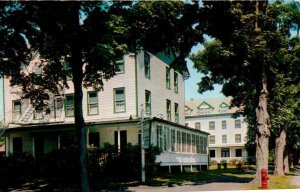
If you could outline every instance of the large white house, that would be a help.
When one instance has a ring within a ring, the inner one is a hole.
[[[99,147],[106,143],[115,144],[120,151],[127,143],[138,144],[141,140],[141,112],[143,108],[145,118],[144,125],[144,139],[146,147],[150,145],[159,146],[162,151],[156,162],[161,162],[161,166],[169,166],[169,171],[173,165],[179,167],[188,166],[207,167],[208,162],[207,143],[208,133],[190,128],[185,126],[184,107],[184,83],[185,75],[169,67],[169,62],[171,58],[163,54],[154,55],[146,52],[142,52],[134,56],[133,54],[125,56],[116,63],[120,71],[116,76],[104,83],[104,91],[96,92],[92,88],[84,89],[83,100],[83,112],[88,132],[88,145]],[[70,89],[63,89],[59,95],[52,95],[50,102],[50,114],[35,110],[30,104],[29,100],[21,99],[22,93],[19,88],[9,86],[9,80],[5,79],[4,83],[5,89],[4,97],[5,101],[5,122],[11,124],[6,131],[6,153],[27,152],[36,156],[71,145],[75,139],[74,116],[74,93],[72,81],[68,81]],[[37,56],[31,65],[37,64],[39,60]]]
[[[231,100],[230,98],[221,98],[219,99],[191,100],[187,101],[185,106],[186,126],[192,127],[197,130],[201,130],[210,133],[209,138],[209,155],[212,160],[216,160],[218,163],[222,160],[226,160],[227,162],[232,159],[243,159],[247,157],[247,152],[245,148],[247,129],[247,124],[242,116],[238,116],[236,119],[231,116],[239,109],[235,108],[229,108]]]

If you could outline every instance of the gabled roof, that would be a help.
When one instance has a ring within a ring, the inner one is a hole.
[[[223,107],[229,107],[229,104],[228,104],[224,102],[223,102],[218,106],[222,108]]]
[[[209,107],[207,108],[213,108],[211,109],[215,108],[209,104],[205,101],[204,101],[196,108],[200,109],[201,107],[206,105],[207,106]]]
[[[199,107],[202,105],[206,104],[209,106],[211,106],[211,115],[222,114],[231,114],[236,112],[240,109],[236,107],[230,108],[229,108],[226,113],[219,112],[221,111],[219,110],[223,108],[221,107],[225,105],[229,107],[230,107],[231,102],[232,98],[229,97],[225,98],[219,98],[209,99],[193,100],[189,100],[185,101],[185,106],[191,109],[191,113],[187,116],[198,116],[199,114]]]

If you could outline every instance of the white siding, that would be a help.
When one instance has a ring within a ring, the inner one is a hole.
[[[124,58],[125,68],[125,72],[118,74],[114,77],[107,81],[104,81],[104,90],[99,92],[98,93],[98,99],[99,115],[88,115],[87,102],[87,91],[93,91],[93,88],[83,89],[83,111],[84,117],[86,122],[103,120],[112,119],[129,119],[130,115],[135,118],[136,114],[136,106],[135,71],[135,62],[134,57],[127,55]],[[9,80],[5,78],[5,115],[6,113],[5,120],[7,122],[12,122],[12,100],[16,100],[21,98],[20,94],[21,93],[17,94],[18,89],[9,86]],[[121,113],[114,113],[114,89],[124,87],[125,92],[126,104],[126,111]],[[69,89],[65,89],[61,94],[61,95],[74,93],[74,90],[72,81],[68,81]],[[74,122],[74,117],[65,117],[64,122]],[[32,122],[32,117],[28,120]]]
[[[142,103],[145,108],[145,90],[151,91],[151,117],[158,117],[162,115],[164,119],[167,119],[166,108],[166,99],[169,99],[171,102],[171,113],[172,117],[170,121],[175,122],[174,103],[178,103],[179,107],[179,123],[183,125],[184,123],[184,81],[182,75],[178,73],[178,93],[174,93],[174,69],[171,69],[170,76],[170,81],[171,79],[170,85],[171,85],[169,90],[166,86],[166,69],[167,65],[162,61],[153,55],[149,53],[150,55],[150,78],[146,78],[144,71],[144,53],[137,54],[137,81],[138,99],[138,103],[139,111]]]

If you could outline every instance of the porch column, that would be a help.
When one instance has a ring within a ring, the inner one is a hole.
[[[118,149],[118,153],[119,152],[122,150],[120,149],[121,143],[120,132],[119,128],[117,132],[118,132],[118,147],[117,145]],[[143,139],[142,137],[141,139]]]
[[[33,135],[32,140],[32,154],[35,159],[35,139]]]
[[[57,145],[58,149],[62,148],[61,147],[60,139],[61,139],[60,135],[57,136],[57,142],[58,140]]]
[[[89,128],[85,128],[87,129],[86,132],[87,133],[86,136],[87,137],[86,140],[87,144],[86,142],[86,147],[89,148]]]
[[[5,148],[6,153],[7,158],[8,157],[10,153],[10,138],[11,137],[7,136],[5,138],[5,146],[6,150]]]

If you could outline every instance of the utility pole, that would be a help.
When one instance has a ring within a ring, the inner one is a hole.
[[[145,156],[144,141],[144,136],[143,132],[144,132],[143,128],[144,124],[143,126],[144,120],[144,114],[143,103],[141,106],[141,180],[143,184],[145,181]]]

